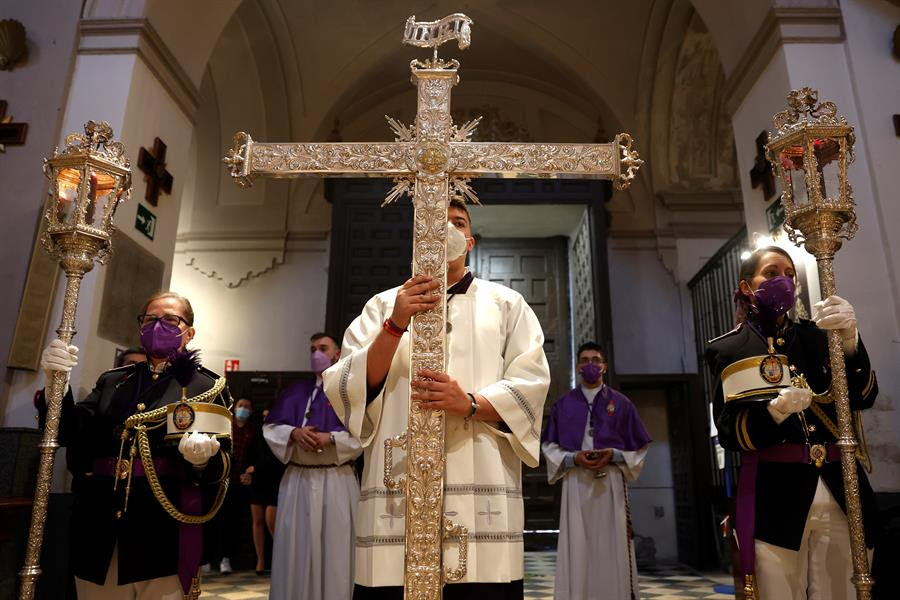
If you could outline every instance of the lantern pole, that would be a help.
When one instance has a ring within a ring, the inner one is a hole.
[[[843,117],[836,118],[836,105],[829,101],[818,103],[818,91],[807,87],[788,94],[789,109],[775,114],[773,121],[776,130],[767,147],[767,157],[782,177],[785,214],[785,229],[791,241],[804,248],[816,258],[822,299],[837,294],[833,264],[834,256],[841,247],[843,239],[851,239],[858,229],[852,191],[847,175],[847,167],[854,159],[854,132]],[[874,581],[870,574],[860,499],[857,466],[857,444],[849,398],[843,342],[839,330],[828,330],[827,336],[832,378],[831,387],[836,409],[845,500],[853,567],[852,581],[858,600],[870,600]],[[805,202],[802,193],[798,201],[791,183],[790,169],[804,169],[805,179]],[[837,158],[837,190],[824,190],[824,167]],[[834,197],[828,198],[827,192],[837,193]]]
[[[115,208],[130,195],[130,166],[120,142],[111,142],[112,130],[107,123],[90,121],[84,126],[85,134],[67,135],[64,151],[55,150],[53,158],[45,159],[44,172],[51,180],[51,198],[45,217],[49,223],[41,241],[46,251],[58,261],[67,278],[60,324],[56,331],[60,339],[68,346],[75,333],[74,324],[81,282],[85,274],[93,268],[95,259],[105,265],[109,255]],[[62,400],[69,383],[69,373],[53,370],[46,395],[47,417],[40,448],[40,460],[24,566],[21,571],[20,600],[33,600],[41,571],[39,563],[56,451]],[[64,170],[75,181],[75,197],[62,197],[60,185]],[[72,203],[65,215],[60,209],[65,202]],[[100,200],[105,198],[106,202],[100,206]]]

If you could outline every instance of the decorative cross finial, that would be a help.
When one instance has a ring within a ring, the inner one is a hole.
[[[472,19],[461,13],[455,13],[435,21],[427,21],[417,22],[414,15],[409,17],[406,22],[403,38],[403,44],[426,48],[433,48],[433,60],[437,62],[437,50],[439,46],[448,41],[456,39],[460,50],[467,48],[471,41],[471,27],[473,23]]]
[[[818,102],[818,91],[809,87],[804,87],[798,90],[793,90],[787,95],[788,110],[779,112],[774,115],[773,124],[778,135],[784,134],[796,124],[807,121],[822,124],[832,125],[840,123],[835,117],[837,111],[835,103],[830,101]]]
[[[85,136],[89,140],[92,147],[98,148],[102,145],[106,145],[113,136],[113,132],[111,126],[106,121],[97,122],[90,120],[84,125]]]

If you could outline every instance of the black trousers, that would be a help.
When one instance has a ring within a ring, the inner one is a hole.
[[[478,583],[448,584],[444,586],[442,596],[443,600],[524,600],[524,580],[516,580],[508,583]],[[353,600],[403,600],[403,586],[379,587],[366,587],[355,584],[353,596]]]

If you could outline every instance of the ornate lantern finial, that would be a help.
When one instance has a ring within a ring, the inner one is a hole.
[[[842,239],[851,239],[858,229],[851,186],[847,177],[847,166],[854,161],[854,133],[844,117],[838,117],[836,104],[830,101],[818,102],[818,90],[806,87],[791,91],[787,98],[789,108],[776,114],[773,119],[775,129],[766,148],[768,158],[781,179],[783,188],[782,201],[785,211],[785,229],[791,241],[799,245],[803,243],[813,255],[823,252],[833,255],[840,247]]]

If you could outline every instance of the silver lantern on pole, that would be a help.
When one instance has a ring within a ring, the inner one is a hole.
[[[84,134],[69,134],[62,150],[56,149],[52,157],[44,160],[44,173],[50,180],[50,195],[45,215],[47,226],[41,240],[44,248],[59,263],[67,278],[60,326],[56,331],[62,341],[69,345],[75,333],[74,325],[80,287],[83,276],[93,268],[95,260],[105,265],[110,255],[114,215],[119,204],[129,198],[131,189],[131,171],[123,144],[112,140],[113,132],[108,123],[89,121],[84,127]],[[47,417],[40,448],[40,461],[24,567],[21,572],[20,600],[34,599],[37,580],[41,572],[39,562],[59,428],[62,400],[68,385],[68,373],[53,371],[47,390]]]
[[[767,156],[782,182],[783,192],[781,197],[785,212],[785,229],[791,241],[816,257],[822,298],[837,294],[833,264],[834,257],[845,240],[852,239],[858,229],[852,189],[848,179],[848,167],[854,160],[854,131],[844,117],[838,117],[836,103],[829,101],[818,102],[818,91],[808,87],[789,92],[788,109],[776,114],[772,120],[775,129],[766,148]],[[857,442],[849,400],[844,352],[839,331],[829,330],[828,345],[832,374],[832,394],[835,400],[839,434],[838,444],[840,452],[854,573],[852,580],[859,600],[869,600],[874,581],[870,575],[865,541],[857,472]]]

